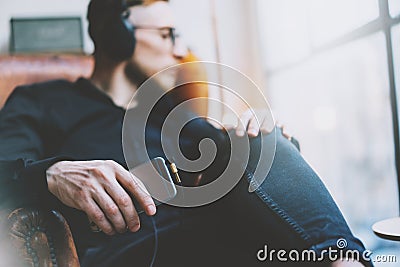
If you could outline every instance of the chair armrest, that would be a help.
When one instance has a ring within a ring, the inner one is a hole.
[[[7,223],[9,242],[12,247],[17,250],[18,257],[23,261],[24,265],[31,266],[43,266],[62,267],[66,266],[71,267],[79,267],[80,265],[71,233],[68,224],[61,214],[56,211],[21,208],[15,210],[9,214]]]

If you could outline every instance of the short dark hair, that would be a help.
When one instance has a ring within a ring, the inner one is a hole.
[[[110,24],[114,23],[129,6],[142,5],[146,0],[132,0],[128,1],[122,0],[91,0],[88,7],[87,16],[88,21],[89,25],[88,30],[90,36],[95,46],[95,50],[101,50],[103,45],[103,40],[111,36],[103,36],[110,33],[106,29]]]
[[[88,21],[89,25],[88,30],[90,36],[94,44],[96,53],[104,49],[104,44],[107,39],[113,37],[109,36],[110,32],[108,29],[109,25],[115,24],[120,17],[128,8],[128,7],[140,5],[148,5],[158,1],[163,1],[168,2],[168,0],[91,0],[88,7],[87,16]]]

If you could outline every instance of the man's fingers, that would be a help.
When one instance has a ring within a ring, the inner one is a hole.
[[[282,127],[282,135],[289,140],[293,139],[292,138],[292,136],[288,133],[286,131],[284,127]]]
[[[224,124],[223,127],[224,130],[227,131],[228,131],[235,128],[235,125],[231,124]]]
[[[108,219],[113,225],[117,232],[122,233],[126,231],[126,226],[125,221],[121,213],[119,208],[112,198],[105,191],[103,192],[98,192],[92,196],[105,215]]]
[[[123,168],[122,166],[118,165],[116,173],[116,177],[123,187],[127,189],[131,193],[132,193],[136,200],[146,213],[148,215],[153,215],[156,213],[156,209],[155,204],[152,198],[142,182],[137,178]]]
[[[236,133],[238,136],[242,136],[246,133],[251,137],[255,137],[261,132],[267,134],[271,133],[274,126],[273,119],[272,121],[268,115],[268,112],[264,110],[252,110],[250,109],[242,114],[238,122],[238,125],[236,129]]]
[[[99,207],[93,200],[89,198],[86,202],[85,200],[84,206],[82,207],[83,211],[85,211],[91,221],[97,225],[103,232],[109,235],[111,235],[115,234],[114,228],[112,226],[101,209]]]
[[[274,121],[272,120],[267,116],[265,116],[262,122],[260,127],[260,131],[265,134],[268,134],[272,132],[275,126]]]
[[[139,204],[143,209],[146,213],[148,215],[153,215],[156,213],[156,209],[155,204],[152,198],[142,182],[136,177],[135,177],[131,174],[130,173],[131,179],[128,183],[128,186],[129,190],[130,190]]]
[[[253,116],[250,110],[249,110],[242,114],[242,115],[238,120],[238,125],[236,129],[236,135],[239,136],[244,136],[245,133],[247,129],[248,124],[252,116]]]
[[[253,116],[250,121],[247,131],[248,135],[252,137],[253,137],[257,136],[260,130],[260,123],[255,116]]]
[[[126,191],[122,188],[120,184],[116,182],[115,184],[109,186],[106,190],[113,200],[117,205],[124,218],[125,223],[130,231],[135,232],[139,230],[140,226],[140,222],[138,214],[135,208],[131,198]]]

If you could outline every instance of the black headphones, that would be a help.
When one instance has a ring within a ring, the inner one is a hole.
[[[89,34],[93,41],[96,48],[103,51],[112,59],[116,61],[124,61],[133,55],[136,43],[135,34],[135,28],[128,20],[130,14],[126,0],[91,0],[88,9],[87,18],[89,22]]]

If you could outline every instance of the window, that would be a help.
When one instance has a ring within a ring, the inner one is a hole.
[[[374,0],[340,0],[332,1],[310,0],[307,7],[308,19],[312,44],[315,47],[330,42],[337,38],[358,28],[363,25],[376,19],[379,15],[378,1]]]
[[[382,219],[398,216],[399,212],[398,180],[396,172],[396,156],[399,160],[399,150],[395,145],[398,139],[398,126],[393,121],[393,105],[394,97],[397,92],[397,102],[400,103],[400,93],[395,90],[400,88],[400,1],[396,0],[257,0],[257,10],[267,85],[266,93],[268,97],[277,121],[285,125],[300,141],[303,155],[319,173],[339,205],[355,234],[365,241],[367,248],[375,252],[393,249],[398,252],[400,247],[398,243],[383,240],[375,236],[370,228],[373,223]]]
[[[396,25],[396,26],[392,28],[392,40],[393,54],[393,58],[395,78],[395,84],[397,89],[399,90],[400,86],[400,25]],[[400,114],[400,94],[398,91],[397,95],[397,99],[398,107],[397,105],[398,110],[398,114]]]
[[[389,0],[389,8],[390,14],[393,18],[400,15],[400,1],[396,0]]]

